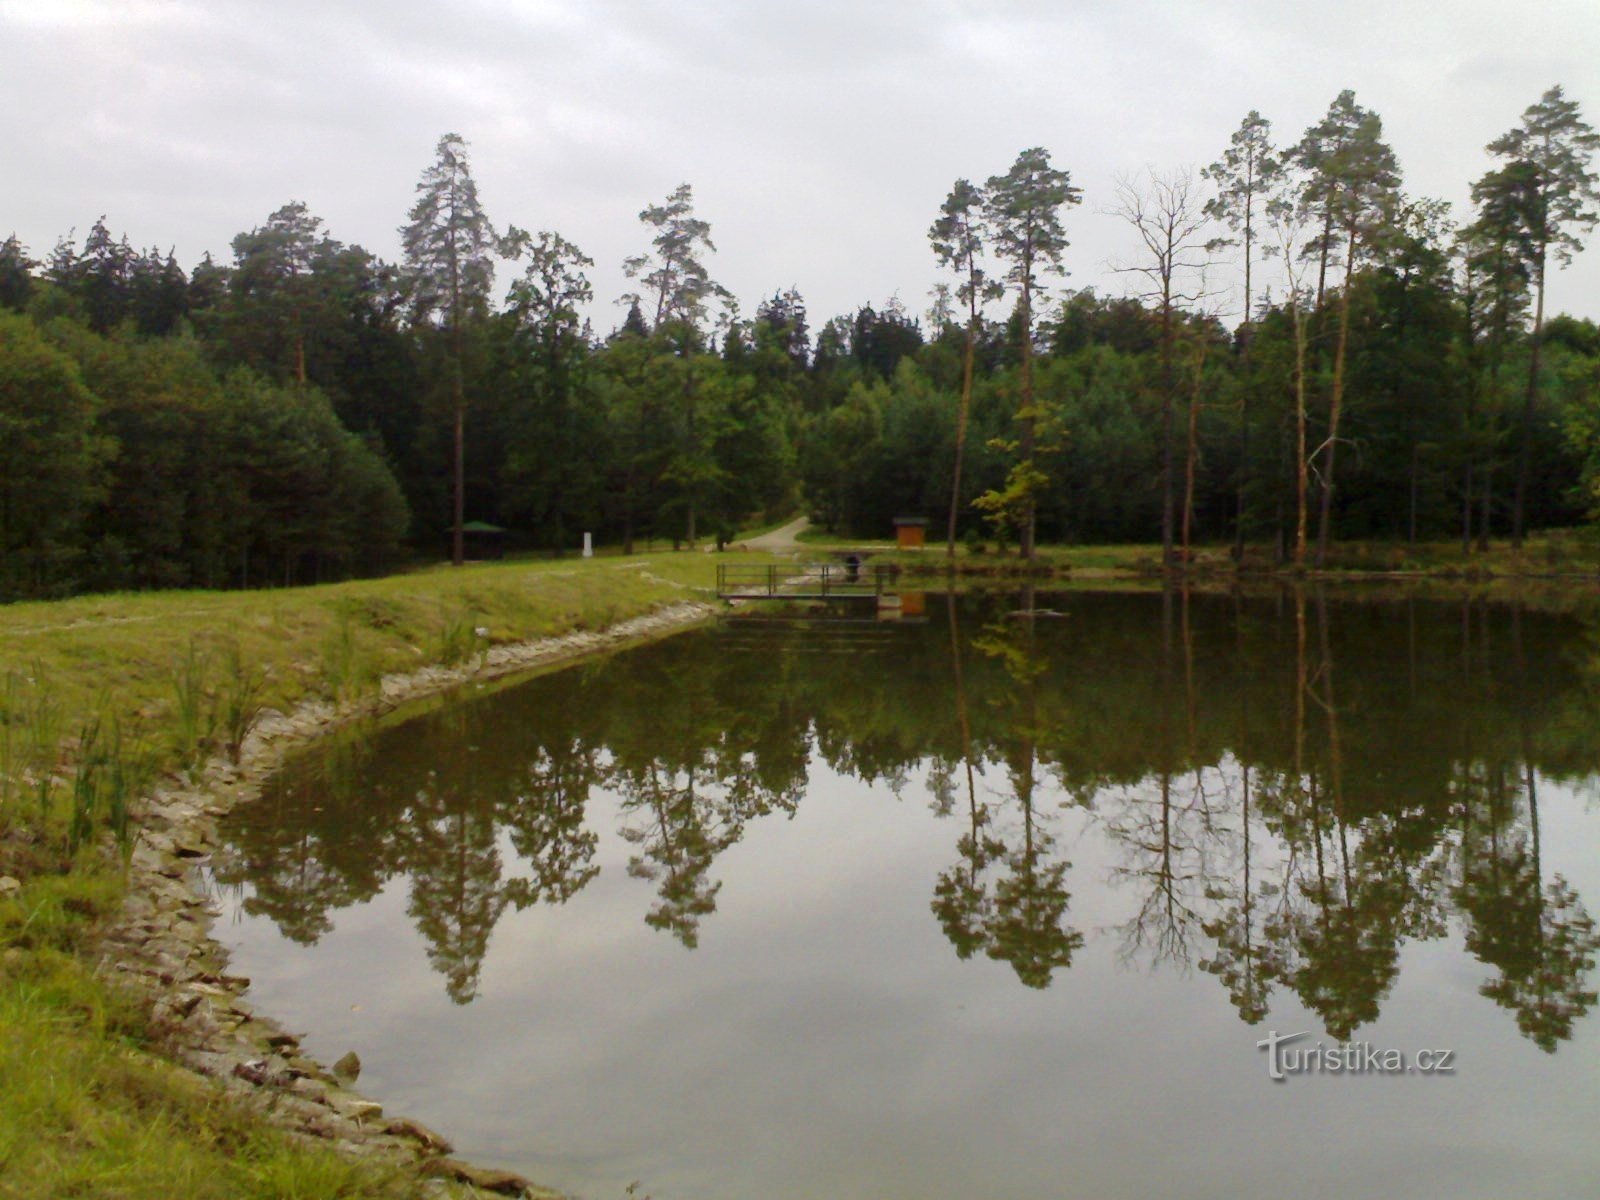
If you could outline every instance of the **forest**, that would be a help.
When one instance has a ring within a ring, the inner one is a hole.
[[[1581,251],[1600,214],[1593,160],[1600,138],[1557,86],[1490,145],[1468,215],[1407,191],[1380,119],[1346,90],[1298,140],[1277,142],[1270,121],[1251,111],[1209,167],[1130,175],[1094,202],[1125,219],[1132,246],[1123,296],[1065,287],[1071,210],[1087,198],[1044,148],[1025,149],[1006,172],[929,199],[929,251],[946,276],[921,313],[894,297],[816,322],[796,288],[779,286],[748,315],[713,276],[714,240],[687,183],[645,209],[616,328],[598,332],[589,257],[558,233],[494,225],[479,201],[465,139],[444,135],[405,215],[399,264],[337,240],[302,202],[287,203],[186,272],[172,251],[139,248],[102,218],[38,256],[12,236],[0,244],[0,600],[127,588],[270,586],[381,572],[408,560],[462,559],[465,524],[498,524],[521,550],[570,551],[586,532],[629,553],[643,541],[721,544],[741,528],[801,511],[844,536],[885,536],[895,515],[928,517],[931,540],[1032,554],[1036,543],[1159,542],[1170,564],[1204,543],[1312,567],[1336,539],[1458,540],[1465,554],[1534,529],[1583,523],[1600,508],[1600,329],[1593,320],[1545,312],[1546,279]]]

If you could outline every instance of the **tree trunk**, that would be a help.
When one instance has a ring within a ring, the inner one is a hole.
[[[1420,459],[1420,451],[1413,443],[1410,466],[1408,521],[1407,542],[1408,546],[1415,547],[1417,535],[1417,525]]]
[[[1031,290],[1025,281],[1022,294],[1021,350],[1021,394],[1022,408],[1020,457],[1031,475],[1036,451],[1036,419],[1033,392],[1031,332]],[[1036,557],[1035,536],[1036,501],[1029,481],[1024,499],[1022,516],[1019,522],[1019,556],[1025,560],[1032,560]]]
[[[1353,285],[1353,269],[1356,238],[1355,227],[1353,223],[1348,231],[1346,272],[1340,302],[1338,343],[1336,347],[1325,468],[1322,481],[1316,565],[1319,570],[1324,567],[1331,520],[1331,508],[1335,485],[1336,454],[1344,388],[1344,372],[1348,340],[1350,298]]]
[[[686,405],[686,422],[688,438],[688,449],[691,456],[698,458],[696,442],[696,408],[692,364],[685,374],[684,393]],[[697,462],[694,462],[689,477],[688,494],[686,498],[686,539],[690,549],[695,548],[696,540]]]
[[[1323,203],[1324,213],[1324,224],[1320,244],[1317,292],[1313,314],[1319,318],[1319,337],[1321,329],[1320,317],[1323,309],[1327,268],[1332,235],[1334,230],[1332,200],[1333,190],[1331,184]]]
[[[1186,565],[1190,560],[1194,494],[1198,455],[1198,413],[1200,409],[1203,383],[1203,371],[1206,354],[1206,344],[1202,338],[1197,350],[1194,368],[1195,373],[1188,412],[1185,480],[1181,533],[1182,560]]]
[[[1518,469],[1513,506],[1512,543],[1514,549],[1521,550],[1525,533],[1526,493],[1530,468],[1535,409],[1541,356],[1542,324],[1545,291],[1546,247],[1541,242],[1536,262],[1536,310],[1530,350],[1529,369],[1521,425],[1518,460]]]
[[[453,510],[452,527],[452,564],[456,566],[464,565],[464,413],[465,404],[458,361],[453,388],[454,392]]]
[[[1307,453],[1306,370],[1306,319],[1296,300],[1291,309],[1295,328],[1296,354],[1295,385],[1296,389],[1296,491],[1297,495],[1296,526],[1293,558],[1296,567],[1304,567],[1307,544],[1308,522],[1308,490],[1309,486]]]
[[[1486,465],[1483,476],[1483,490],[1481,500],[1481,510],[1477,545],[1479,552],[1486,552],[1489,547],[1492,507],[1494,463],[1491,457]]]
[[[1239,458],[1236,480],[1236,500],[1234,560],[1242,563],[1245,547],[1246,499],[1249,457],[1249,393],[1251,378],[1250,372],[1253,340],[1252,310],[1252,228],[1251,209],[1247,201],[1244,234],[1244,292],[1245,304],[1241,372]]]
[[[955,555],[957,521],[960,499],[965,447],[973,382],[977,317],[975,311],[969,319],[964,351],[963,385],[958,416],[952,486],[947,529],[947,554],[952,560]]]
[[[1162,403],[1162,462],[1161,471],[1163,568],[1169,568],[1173,560],[1174,526],[1173,434],[1174,430],[1172,319],[1169,281],[1164,276],[1162,303],[1160,318],[1161,341]]]

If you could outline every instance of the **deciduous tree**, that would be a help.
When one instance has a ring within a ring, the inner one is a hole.
[[[1173,561],[1174,519],[1174,416],[1176,383],[1175,370],[1178,306],[1199,300],[1205,291],[1201,274],[1206,264],[1201,236],[1207,217],[1195,189],[1193,175],[1185,168],[1163,174],[1149,169],[1142,184],[1124,176],[1117,181],[1115,214],[1133,227],[1143,248],[1140,261],[1119,269],[1142,277],[1148,286],[1142,298],[1156,304],[1160,327],[1160,357],[1162,433],[1161,466],[1163,562]],[[1189,458],[1194,458],[1194,424],[1191,420]],[[1186,535],[1190,520],[1186,510],[1184,524]]]

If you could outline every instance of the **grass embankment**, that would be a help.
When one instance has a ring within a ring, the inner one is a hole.
[[[463,661],[492,645],[605,627],[685,599],[705,598],[714,578],[716,556],[685,552],[631,558],[480,565],[313,588],[237,593],[179,592],[101,596],[0,607],[0,1197],[388,1197],[421,1194],[412,1173],[347,1160],[277,1133],[199,1080],[166,1065],[150,1015],[96,975],[86,957],[100,922],[118,911],[122,895],[122,859],[107,846],[127,843],[127,806],[163,775],[192,768],[210,754],[235,748],[263,708],[289,709],[310,698],[351,700],[375,689],[384,674]]]
[[[1499,541],[1483,551],[1463,553],[1459,541],[1422,543],[1348,542],[1330,544],[1325,570],[1298,572],[1277,560],[1270,546],[1249,544],[1242,560],[1235,560],[1230,545],[1209,545],[1193,548],[1186,574],[1197,577],[1240,574],[1303,574],[1323,578],[1419,576],[1472,581],[1506,577],[1539,578],[1600,576],[1600,529],[1543,531],[1529,536],[1520,552]],[[992,542],[975,544],[958,543],[953,568],[963,575],[1071,574],[1089,578],[1145,577],[1163,574],[1159,545],[1040,546],[1031,565],[1017,558],[1014,548],[998,551]],[[850,539],[809,528],[797,537],[806,549],[824,554],[857,550],[917,572],[945,573],[952,564],[942,538],[919,550],[899,551],[893,540]]]

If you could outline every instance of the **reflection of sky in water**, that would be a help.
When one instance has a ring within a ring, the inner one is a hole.
[[[900,795],[837,774],[814,758],[807,793],[792,819],[780,811],[752,820],[709,871],[722,885],[693,952],[642,922],[658,885],[629,875],[619,796],[597,790],[585,825],[599,836],[599,876],[564,906],[507,910],[495,928],[475,1001],[450,1002],[408,914],[407,881],[393,879],[373,902],[333,912],[334,930],[309,949],[281,940],[269,921],[240,914],[218,926],[259,1006],[301,1031],[324,1060],[357,1049],[370,1094],[451,1134],[463,1155],[504,1164],[587,1197],[618,1197],[633,1178],[659,1200],[771,1197],[1308,1196],[1568,1197],[1588,1193],[1600,1162],[1592,1133],[1600,1108],[1600,1061],[1592,1019],[1550,1056],[1518,1033],[1514,1017],[1477,992],[1495,970],[1465,953],[1459,914],[1442,940],[1407,940],[1380,1018],[1354,1035],[1379,1046],[1454,1048],[1460,1066],[1454,1078],[1301,1078],[1273,1086],[1254,1042],[1268,1031],[1324,1030],[1283,985],[1260,1026],[1242,1024],[1219,980],[1197,967],[1211,943],[1195,929],[1191,969],[1123,957],[1123,927],[1148,892],[1106,824],[1156,793],[1153,783],[1107,790],[1093,815],[1062,809],[1063,795],[1044,775],[1035,806],[1069,869],[1069,922],[1087,941],[1045,991],[1021,987],[1008,963],[957,957],[929,908],[937,875],[955,865],[965,818],[964,779],[958,770],[955,811],[935,816],[920,768]],[[1590,904],[1600,903],[1592,805],[1552,782],[1539,786],[1544,879],[1562,874]],[[1208,795],[1239,794],[1237,764],[1206,769]],[[978,781],[982,796],[1006,799],[1006,772],[992,762]],[[1282,854],[1259,826],[1253,834],[1260,872]],[[518,870],[509,838],[500,839],[507,876]]]

